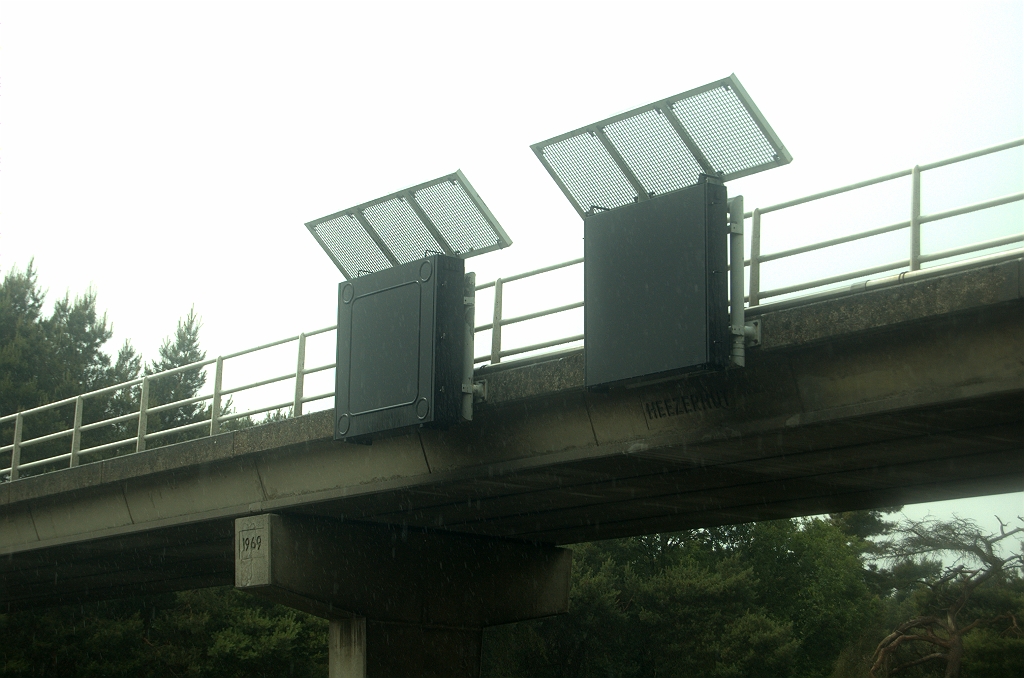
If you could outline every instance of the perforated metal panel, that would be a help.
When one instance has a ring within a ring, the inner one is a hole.
[[[397,266],[435,254],[444,254],[464,259],[510,245],[511,241],[460,170],[452,174],[355,206],[307,223],[307,228],[347,279]]]
[[[581,216],[611,209],[697,184],[701,174],[718,177],[726,181],[789,163],[792,158],[735,76],[730,77],[601,121],[537,144],[531,147]]]

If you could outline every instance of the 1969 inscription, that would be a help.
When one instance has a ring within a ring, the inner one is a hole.
[[[235,522],[236,541],[235,550],[235,587],[244,588],[254,586],[264,586],[270,583],[270,553],[272,544],[271,521],[276,517],[268,514],[238,518]]]
[[[239,538],[239,558],[252,558],[252,551],[261,551],[262,543],[262,535],[258,534],[256,530],[248,530],[240,533]]]

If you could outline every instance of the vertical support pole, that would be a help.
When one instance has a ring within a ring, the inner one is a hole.
[[[11,463],[11,472],[10,479],[12,482],[18,479],[18,468],[20,464],[20,456],[23,422],[23,417],[20,412],[16,414]]]
[[[911,182],[912,186],[910,228],[910,255],[909,259],[911,271],[920,270],[920,264],[921,236],[920,225],[921,199],[920,171],[920,167],[916,165],[912,168]]]
[[[744,326],[745,322],[744,299],[744,237],[743,233],[744,217],[744,201],[742,196],[736,196],[729,201],[730,263],[730,328],[732,339],[731,361],[734,366],[741,367],[745,366],[745,349]]]
[[[300,333],[298,341],[298,354],[296,371],[295,392],[293,407],[293,416],[297,417],[302,415],[302,411],[304,388],[306,333]]]
[[[752,215],[752,234],[751,238],[749,306],[753,307],[759,305],[760,277],[760,243],[761,229],[760,225],[761,215],[760,208],[754,208]]]
[[[475,336],[475,296],[476,274],[471,272],[465,274],[463,292],[464,300],[464,351],[462,385],[462,419],[468,421],[472,420],[473,414],[473,376],[475,352],[474,348]]]
[[[494,305],[492,327],[492,333],[491,364],[496,364],[500,362],[501,355],[501,332],[502,310],[503,280],[499,278],[495,280]]]
[[[366,627],[365,618],[355,617],[346,619],[329,619],[328,646],[329,678],[366,678]]]
[[[74,467],[78,465],[79,461],[79,453],[81,445],[81,428],[83,415],[84,399],[81,395],[76,398],[76,404],[73,427],[71,448],[70,467]]]
[[[222,377],[223,375],[223,357],[218,356],[216,362],[214,386],[211,409],[211,414],[210,435],[218,435],[220,426],[221,404]]]
[[[146,449],[146,437],[148,418],[149,383],[150,377],[144,375],[141,387],[138,432],[137,453]]]

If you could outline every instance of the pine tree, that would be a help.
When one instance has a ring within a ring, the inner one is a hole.
[[[111,365],[111,359],[102,349],[113,333],[105,315],[98,314],[96,292],[91,290],[72,299],[69,293],[56,302],[49,317],[42,314],[46,293],[39,287],[37,271],[31,261],[24,271],[12,268],[0,284],[0,413],[7,415],[118,383],[132,363],[133,350],[128,352],[119,366]],[[76,406],[72,403],[24,418],[23,440],[71,428]],[[68,453],[71,439],[62,438],[24,448],[22,463]],[[84,424],[111,417],[109,398],[85,399]],[[111,427],[88,432],[83,438],[83,447],[111,442],[120,433]],[[0,439],[6,443],[13,439],[13,427],[10,423],[0,428]],[[10,460],[5,457],[0,463],[6,466]]]
[[[133,676],[197,675],[228,678],[289,675],[313,678],[326,675],[326,625],[325,621],[225,588],[0,614],[0,674],[7,676]],[[205,359],[199,344],[200,321],[193,309],[161,347],[157,359],[144,366],[141,357],[127,340],[113,359],[102,350],[112,333],[106,317],[97,312],[97,294],[91,290],[79,297],[58,299],[50,316],[44,314],[45,295],[32,262],[24,270],[12,269],[0,282],[0,414],[7,415],[88,391],[134,380],[142,373],[154,374]],[[193,398],[206,383],[205,371],[197,368],[153,381],[149,405]],[[111,396],[86,399],[84,423],[138,412],[141,388],[137,385],[115,391]],[[27,438],[70,428],[74,415],[74,404],[25,417]],[[150,432],[203,420],[209,416],[208,406],[201,401],[150,415]],[[128,421],[82,433],[82,448],[137,436],[136,421]],[[68,437],[23,449],[23,462],[68,452],[70,441]],[[201,430],[155,439],[151,447],[205,433]],[[88,456],[82,463],[136,449],[128,445]],[[0,445],[10,443],[13,425],[0,426]],[[9,453],[0,460],[0,469],[11,462]]]
[[[37,273],[31,261],[23,272],[12,268],[0,284],[0,412],[4,415],[43,404],[49,400],[56,389],[53,381],[57,368],[45,336],[42,320],[42,311],[45,295],[38,287]]]
[[[111,386],[132,381],[138,378],[142,371],[142,358],[135,350],[130,341],[126,340],[119,350],[116,360],[110,370],[104,386]],[[115,391],[110,396],[98,399],[103,411],[96,420],[113,418],[138,412],[141,387],[137,385]],[[88,432],[83,432],[83,448],[104,443],[136,437],[138,432],[138,421],[129,420]],[[113,456],[136,449],[129,444],[123,448],[110,450],[94,457],[90,457],[89,461]]]
[[[229,587],[202,590],[0,614],[0,633],[6,641],[0,645],[0,675],[12,678],[47,676],[75,676],[83,678],[162,678],[166,676],[202,676],[206,678],[248,678],[290,676],[297,678],[327,678],[327,621],[279,605],[275,605]]]
[[[99,317],[96,306],[97,297],[94,290],[88,289],[84,295],[71,300],[69,293],[56,302],[51,316],[43,322],[55,358],[61,367],[58,390],[53,395],[57,398],[65,398],[87,392],[106,385],[111,375],[111,359],[102,349],[113,333],[107,322],[106,313]]]
[[[205,360],[207,353],[200,348],[199,334],[202,324],[193,307],[184,319],[180,319],[173,337],[166,337],[159,350],[159,358],[149,363],[145,369],[145,374],[152,375]],[[198,367],[151,380],[149,394],[149,407],[181,401],[195,397],[207,382],[206,368]],[[171,429],[201,421],[209,417],[209,404],[197,402],[150,415],[147,426],[149,432]],[[160,445],[194,438],[203,434],[202,430],[191,430],[161,438]]]
[[[49,316],[44,313],[46,292],[40,288],[33,262],[23,270],[12,268],[0,283],[0,415],[6,415],[137,379],[142,373],[153,374],[203,360],[205,356],[199,345],[200,320],[192,309],[186,318],[180,320],[173,336],[166,338],[159,350],[158,358],[146,365],[128,340],[121,346],[114,360],[103,349],[114,333],[106,315],[98,312],[97,293],[91,289],[73,299],[70,292],[56,302]],[[85,398],[82,424],[87,424],[138,412],[141,387],[137,384],[104,396]],[[199,367],[153,381],[148,405],[153,406],[194,397],[206,383],[206,372]],[[69,429],[74,424],[75,402],[24,418],[22,440]],[[200,401],[148,416],[149,433],[200,421],[209,416],[209,406]],[[137,436],[137,422],[130,420],[82,432],[81,450]],[[22,449],[22,463],[68,453],[71,438],[66,437]],[[82,464],[135,450],[131,443],[82,457]],[[201,429],[158,438],[153,445],[171,443],[202,435]],[[13,423],[0,426],[0,441],[8,445],[13,438]],[[0,468],[10,464],[10,452],[0,459]]]
[[[848,642],[870,619],[877,606],[861,576],[859,554],[842,530],[827,519],[773,521],[575,545],[569,614],[486,630],[482,675],[489,676],[726,676],[802,677],[828,675]]]

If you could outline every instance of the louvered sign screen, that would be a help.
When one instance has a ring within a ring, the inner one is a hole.
[[[730,77],[598,122],[537,144],[531,147],[574,207],[581,216],[611,209],[697,184],[702,173],[726,181],[789,163],[792,158],[735,76]]]
[[[512,242],[460,170],[452,174],[349,208],[307,223],[307,228],[347,279],[397,266],[435,254],[455,256],[463,259],[509,246]]]

